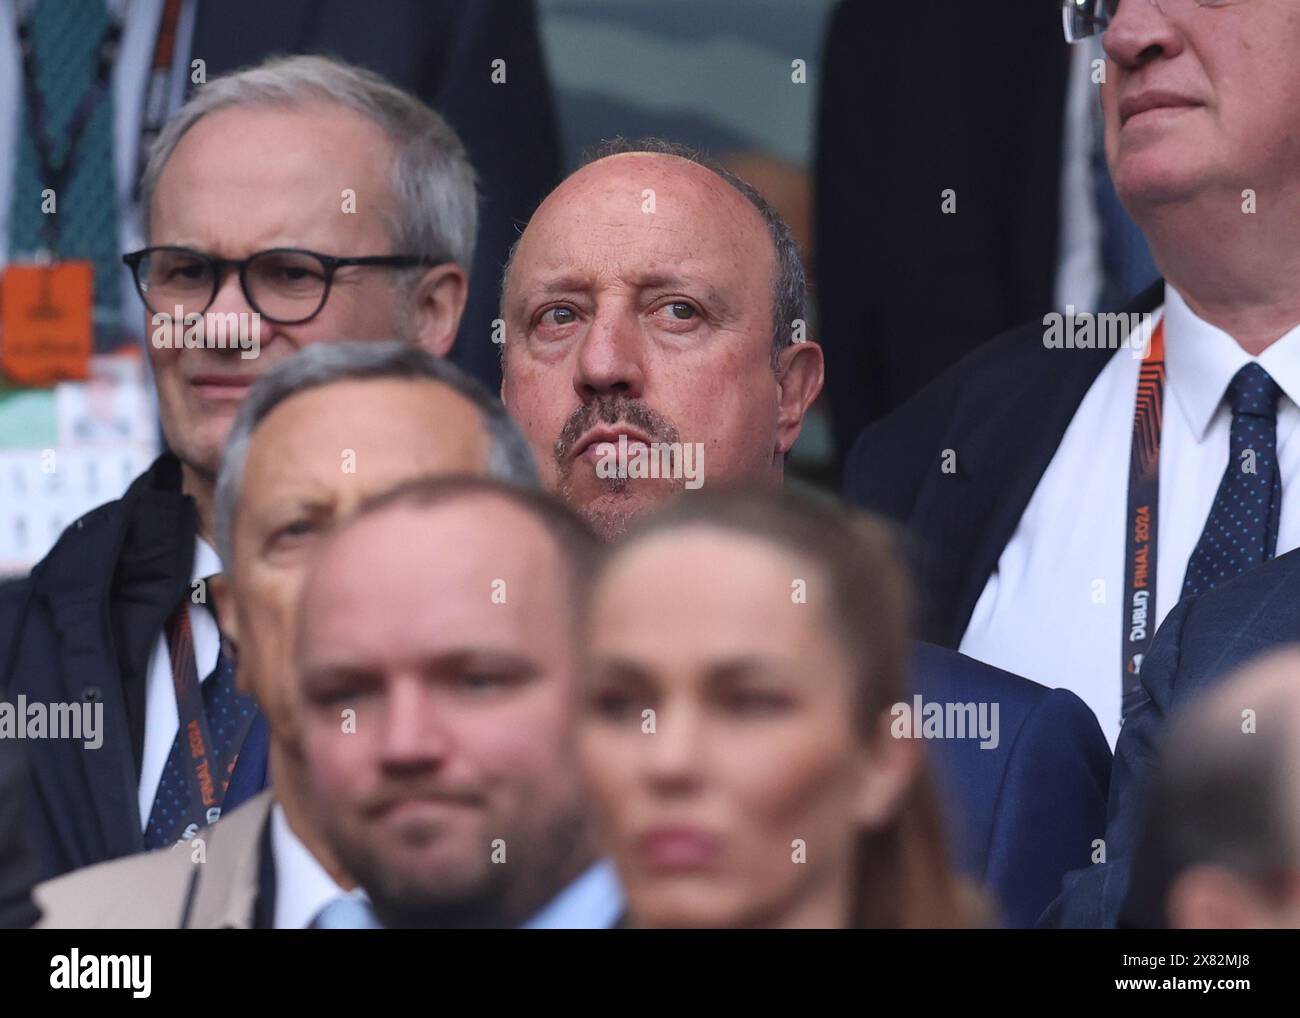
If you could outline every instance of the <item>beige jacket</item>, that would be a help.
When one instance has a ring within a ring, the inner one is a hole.
[[[273,800],[268,789],[200,833],[190,845],[144,853],[106,862],[55,878],[37,886],[32,894],[43,913],[40,928],[75,929],[194,928],[251,928],[258,889],[259,849]]]

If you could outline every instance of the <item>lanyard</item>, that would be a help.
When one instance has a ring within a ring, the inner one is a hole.
[[[123,25],[120,16],[112,14],[98,42],[94,79],[75,109],[68,127],[68,143],[61,160],[56,160],[53,140],[48,135],[44,96],[38,84],[31,13],[18,21],[18,38],[21,55],[23,83],[31,137],[39,164],[42,183],[61,197],[70,181],[74,155],[96,110],[109,93],[112,70],[121,40]],[[57,251],[59,228],[56,215],[42,216],[47,249],[52,253]]]
[[[188,819],[202,825],[214,822],[219,815],[244,739],[254,720],[254,711],[238,723],[232,740],[229,760],[223,760],[211,736],[198,675],[188,614],[189,603],[185,598],[167,622],[168,646],[171,659],[178,708],[179,738],[187,750],[185,771],[190,791],[190,808]]]
[[[1154,637],[1156,620],[1158,511],[1159,505],[1159,472],[1165,374],[1164,351],[1164,322],[1162,318],[1153,331],[1149,347],[1140,369],[1133,424],[1126,517],[1126,536],[1123,623],[1121,637],[1122,696],[1121,717],[1126,717],[1144,696],[1138,673]]]
[[[145,87],[133,196],[138,203],[142,178],[151,148],[167,120],[171,67],[177,39],[182,0],[165,0]]]

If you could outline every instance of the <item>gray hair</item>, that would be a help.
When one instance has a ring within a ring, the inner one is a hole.
[[[788,225],[779,213],[756,188],[701,151],[681,143],[654,137],[647,137],[632,141],[621,137],[615,137],[588,149],[580,159],[579,169],[606,158],[623,154],[645,154],[668,155],[687,160],[710,171],[727,183],[748,201],[762,217],[773,245],[776,263],[773,297],[773,326],[772,363],[775,370],[780,352],[793,343],[794,322],[807,322],[807,280],[798,246]],[[501,317],[504,318],[504,298],[510,272],[519,243],[517,238],[508,254],[501,281]]]
[[[234,570],[234,519],[242,495],[244,470],[256,427],[279,405],[297,394],[341,382],[365,380],[421,380],[442,383],[463,396],[479,410],[489,442],[486,476],[527,488],[540,488],[539,474],[528,443],[499,400],[480,383],[448,361],[437,357],[422,348],[402,341],[314,343],[270,369],[255,382],[237,414],[225,446],[215,494],[215,527],[218,550],[227,573]]]
[[[168,120],[152,146],[141,180],[141,213],[146,238],[150,236],[152,200],[164,167],[180,140],[203,116],[238,105],[285,106],[325,102],[349,108],[379,126],[391,140],[395,153],[390,179],[395,208],[389,228],[395,253],[420,256],[432,260],[450,260],[468,270],[472,261],[477,225],[476,177],[459,136],[441,116],[411,95],[371,71],[320,55],[271,58],[258,65],[221,76],[199,87],[195,94]],[[411,282],[426,270],[410,270]]]

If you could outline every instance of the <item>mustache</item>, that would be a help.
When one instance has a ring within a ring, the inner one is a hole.
[[[436,782],[421,781],[411,783],[389,782],[362,800],[361,807],[364,813],[372,815],[381,813],[407,801],[422,801],[470,806],[477,806],[483,803],[483,796],[476,790],[463,785],[446,785]]]
[[[577,407],[566,422],[554,444],[554,456],[557,463],[562,464],[567,460],[576,442],[597,424],[615,425],[621,423],[629,425],[643,432],[653,441],[676,443],[680,433],[669,419],[643,402],[626,396],[616,395],[598,397]]]

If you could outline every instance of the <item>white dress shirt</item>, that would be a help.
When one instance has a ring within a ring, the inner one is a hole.
[[[157,637],[147,667],[144,741],[138,798],[142,830],[146,829],[165,765],[179,728],[179,713],[165,629]],[[220,635],[212,611],[191,603],[189,612],[197,673],[201,682],[205,682],[215,669],[220,649]],[[221,562],[215,550],[202,537],[196,537],[194,559],[191,571],[191,591],[194,582],[222,571]]]
[[[1111,358],[1084,397],[977,602],[960,645],[961,652],[1049,686],[1071,689],[1092,708],[1113,748],[1120,728],[1125,529],[1132,423],[1140,360],[1120,349]],[[1179,600],[1187,563],[1201,535],[1228,462],[1231,413],[1223,398],[1231,378],[1246,364],[1256,359],[1283,391],[1278,403],[1277,446],[1282,488],[1277,555],[1300,546],[1300,437],[1295,436],[1300,413],[1300,324],[1254,359],[1223,331],[1198,318],[1173,288],[1167,286],[1165,309],[1166,380],[1160,465],[1156,621],[1162,621]]]
[[[277,802],[271,808],[271,846],[275,877],[274,929],[306,929],[324,907],[335,899],[349,893],[335,882],[290,828],[281,805]]]

